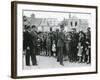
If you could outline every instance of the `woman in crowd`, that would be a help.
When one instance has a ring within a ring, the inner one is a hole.
[[[76,62],[77,60],[77,50],[78,52],[77,48],[78,42],[78,37],[79,39],[78,33],[77,33],[75,28],[72,28],[71,41],[71,51],[73,52],[71,52],[73,60],[72,58],[72,62]]]
[[[72,60],[71,53],[71,34],[72,33],[68,32],[67,33],[65,36],[65,41],[66,51],[66,55],[68,58],[70,62]]]
[[[82,58],[83,46],[82,47],[81,42],[79,42],[77,47],[78,49],[78,55],[77,53],[78,58],[78,62],[81,63],[82,62]]]
[[[49,56],[50,58],[51,54],[51,41],[49,35],[49,33],[46,40],[46,43],[47,52],[47,56]]]
[[[85,46],[86,48],[85,39],[86,41],[85,33],[82,31],[80,31],[79,34],[79,43],[80,41],[82,48],[83,46],[82,55],[82,62],[84,63],[86,60],[86,55]]]
[[[53,40],[52,49],[53,55],[55,58],[56,54],[56,47],[55,40]]]

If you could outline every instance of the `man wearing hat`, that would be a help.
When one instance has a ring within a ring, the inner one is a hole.
[[[31,53],[32,65],[37,65],[36,54],[37,56],[37,50],[36,52],[37,48],[37,42],[38,36],[36,30],[37,32],[37,29],[35,25],[32,25],[31,28],[30,34],[32,38],[32,48]]]
[[[61,31],[59,32],[57,45],[58,49],[57,61],[61,62],[60,63],[60,65],[64,66],[63,61],[63,56],[64,44],[65,36],[63,30],[64,30],[64,26],[62,25],[60,25],[60,27]]]
[[[34,50],[35,45],[33,41],[32,28],[31,30],[30,26],[27,26],[26,30],[24,34],[24,44],[26,51],[26,56],[25,54],[26,62],[26,66],[30,66],[30,58],[31,56],[32,65],[37,65],[36,57],[35,52],[35,48]]]

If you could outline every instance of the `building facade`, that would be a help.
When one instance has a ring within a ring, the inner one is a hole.
[[[65,28],[66,33],[67,31],[71,31],[73,27],[74,28],[78,31],[82,31],[81,30],[85,32],[89,26],[88,19],[80,19],[75,16],[70,17],[72,16],[69,14],[69,18],[67,19],[64,18],[63,21],[58,21],[57,18],[35,18],[35,14],[32,14],[31,17],[26,17],[27,19],[28,20],[23,23],[26,24],[26,23],[32,25],[30,26],[35,25],[37,27],[38,31],[44,31],[42,32],[49,31],[50,31],[51,26],[52,28],[52,30],[60,29],[60,25],[62,24],[66,27]]]

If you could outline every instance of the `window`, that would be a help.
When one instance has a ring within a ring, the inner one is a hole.
[[[72,28],[73,23],[71,22],[70,23]]]
[[[77,26],[77,22],[75,22],[75,28]]]

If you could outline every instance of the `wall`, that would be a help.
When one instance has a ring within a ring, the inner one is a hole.
[[[10,78],[11,64],[11,0],[0,0],[0,80],[14,80]],[[43,78],[33,78],[35,79],[31,78],[27,80],[100,80],[100,70],[99,68],[99,73],[98,74],[84,75],[67,76],[53,77],[47,78],[49,77]],[[33,1],[42,2],[61,3],[72,4],[87,5],[95,5],[99,6],[98,8],[99,10],[98,15],[100,12],[100,0],[30,0]],[[100,27],[100,24],[98,24],[98,34],[100,34],[99,29],[100,31],[99,25]],[[100,43],[100,37],[98,37],[98,46]],[[98,20],[100,21],[100,16],[98,16]],[[99,53],[98,56],[99,58],[100,56],[100,55]],[[99,59],[98,62],[99,63],[100,60],[100,57]],[[97,67],[100,67],[100,64],[97,65],[99,66]],[[23,78],[22,80],[24,80]],[[99,49],[99,46],[98,47]]]

